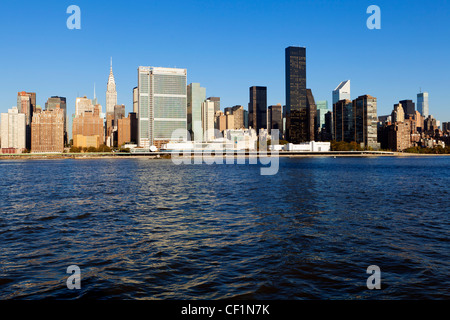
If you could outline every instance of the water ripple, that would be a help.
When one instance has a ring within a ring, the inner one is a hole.
[[[0,299],[33,299],[49,298],[68,299],[449,299],[450,229],[448,188],[450,176],[450,162],[448,157],[424,158],[308,159],[280,159],[280,172],[274,176],[259,176],[259,166],[249,165],[175,166],[168,160],[151,161],[138,159],[104,160],[0,161],[0,208]],[[82,273],[82,289],[73,291],[66,289],[66,268],[73,264],[80,266]],[[374,264],[380,266],[382,273],[382,290],[366,290],[367,267]]]

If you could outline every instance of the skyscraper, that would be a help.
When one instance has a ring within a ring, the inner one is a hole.
[[[73,145],[76,147],[88,147],[92,146],[98,148],[104,141],[104,131],[103,118],[100,117],[100,105],[96,105],[92,110],[87,110],[80,114],[76,116],[73,120],[72,134],[73,138]]]
[[[26,116],[26,121],[27,125],[31,125],[32,119],[33,114],[36,109],[36,93],[31,92],[31,93],[23,91],[22,92],[18,92],[17,99],[17,107],[19,111],[19,113],[24,113]]]
[[[283,130],[283,114],[282,107],[281,103],[276,105],[272,105],[268,107],[268,125],[269,133],[272,134],[272,130],[275,129],[279,130],[279,139],[281,138]]]
[[[68,143],[67,124],[67,109],[66,98],[64,97],[52,96],[53,97],[49,98],[45,104],[45,109],[49,111],[52,111],[59,107],[63,112],[64,116],[64,144]]]
[[[339,101],[342,100],[351,100],[350,91],[350,80],[348,80],[341,82],[333,91],[333,105]]]
[[[352,101],[346,99],[337,101],[333,106],[333,110],[332,114],[333,118],[332,120],[333,128],[333,140],[338,142],[342,141],[349,142],[355,141],[354,140],[355,135],[353,107]]]
[[[134,87],[133,90],[133,113],[137,114],[136,115],[137,117],[138,109],[138,87]]]
[[[378,120],[377,115],[377,98],[373,97],[369,95],[358,96],[360,97],[353,101],[353,105],[355,124],[355,141],[366,147],[375,149],[379,149],[380,146],[377,140],[377,124]]]
[[[248,122],[249,117],[248,114],[248,110],[243,109],[245,110],[243,110],[244,128],[248,129],[248,125],[249,127]]]
[[[192,83],[187,86],[187,126],[189,133],[190,131],[192,141],[203,141],[202,107],[202,103],[206,100],[206,88],[200,87],[200,83]],[[211,101],[211,103],[215,103]]]
[[[334,128],[333,121],[333,113],[330,111],[328,111],[325,115],[325,125],[322,136],[322,140],[325,141],[329,141],[333,140],[333,126]]]
[[[214,102],[214,109],[216,111],[214,112],[222,110],[220,108],[220,97],[208,97],[207,100],[209,100],[213,102]]]
[[[325,114],[329,111],[328,108],[328,101],[326,100],[321,100],[323,101],[318,101],[316,102],[317,108],[317,126],[319,129],[320,130],[324,129],[325,125]]]
[[[215,138],[214,125],[215,120],[214,113],[214,102],[213,102],[209,100],[205,100],[201,105],[201,121],[203,133],[203,140],[199,140],[198,138],[195,138],[196,141],[204,141],[206,142],[211,141]]]
[[[187,87],[186,83],[187,73],[187,69],[171,68],[149,67],[139,66],[138,71],[139,106],[138,116],[139,114],[139,137],[138,146],[148,149],[153,145],[159,148],[164,144],[172,140],[187,141]],[[184,133],[177,131],[180,134],[172,139],[172,133],[178,129],[183,129]]]
[[[245,128],[245,121],[244,117],[245,117],[244,113],[245,113],[244,107],[240,105],[236,105],[231,108],[231,112],[234,117],[234,128],[237,129],[241,129]]]
[[[117,105],[117,93],[116,88],[115,81],[112,68],[112,57],[111,60],[110,72],[107,84],[106,99],[106,113],[114,113],[114,106]]]
[[[428,94],[427,92],[422,92],[424,93],[419,93],[417,96],[417,109],[424,118],[427,118],[429,114]]]
[[[296,144],[308,141],[308,124],[306,82],[306,48],[302,47],[292,47],[292,46],[285,49],[285,67],[286,89],[286,137],[289,142]]]
[[[36,93],[32,92],[27,92],[23,91],[18,93],[17,100],[17,107],[20,113],[24,113],[26,116],[26,147],[29,151],[31,148],[31,125],[33,114],[36,110]]]
[[[412,117],[412,119],[415,115],[415,103],[411,100],[404,100],[400,101],[400,103],[402,106],[404,110],[405,115],[405,119],[407,119],[410,117]]]
[[[258,134],[260,129],[267,129],[267,87],[259,86],[251,86],[250,89],[250,100],[248,109],[249,111],[249,124]]]
[[[1,113],[1,121],[0,125],[1,129],[1,147],[3,153],[21,153],[26,147],[26,116],[24,113],[20,113],[18,107],[14,107],[10,109],[9,108],[8,113]]]
[[[307,89],[307,118],[308,128],[307,137],[308,141],[315,141],[316,139],[316,125],[317,109],[314,97],[311,89]]]

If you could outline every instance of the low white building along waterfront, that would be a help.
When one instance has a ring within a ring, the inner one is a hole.
[[[267,152],[267,143],[269,136],[261,135],[258,140],[255,129],[242,129],[224,130],[225,136],[222,137],[221,133],[216,131],[214,135],[220,137],[208,142],[202,142],[190,141],[189,133],[181,129],[173,132],[171,142],[164,144],[161,148],[162,151],[170,151],[172,162],[177,165],[186,164],[246,164],[246,159],[248,159],[248,164],[258,164],[258,160],[262,166],[260,170],[260,175],[274,175],[278,173],[279,165],[279,154],[277,150]],[[278,138],[279,134],[278,130],[273,130],[274,136],[274,142],[278,144]],[[180,141],[180,137],[188,135],[187,141]]]
[[[329,152],[331,149],[331,143],[329,142],[319,142],[311,141],[306,143],[296,144],[289,143],[285,145],[284,146],[283,151],[288,151],[309,152]]]

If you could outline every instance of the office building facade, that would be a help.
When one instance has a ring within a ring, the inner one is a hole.
[[[75,103],[75,116],[77,116],[81,115],[85,112],[87,111],[94,112],[94,106],[91,99],[89,99],[85,96],[83,97],[77,97]]]
[[[286,95],[286,139],[293,144],[297,144],[308,141],[308,119],[306,81],[306,48],[302,47],[289,47],[285,49],[285,73]]]
[[[367,148],[378,149],[380,146],[378,142],[377,131],[377,124],[378,120],[377,115],[377,98],[367,95],[359,96],[359,97],[353,101],[353,109],[355,121],[355,137],[354,141],[358,143]]]
[[[136,115],[137,117],[138,113],[138,98],[139,94],[138,91],[138,87],[134,87],[133,90],[133,113],[137,114]]]
[[[31,130],[32,137],[31,142],[31,152],[36,153],[62,153],[64,150],[65,137],[64,128],[65,121],[64,110],[58,106],[49,110],[47,110],[34,114],[32,119]]]
[[[68,134],[67,130],[68,124],[67,112],[67,108],[66,97],[53,96],[49,98],[48,98],[46,103],[45,104],[45,110],[49,111],[53,111],[59,107],[63,112],[64,116],[64,144],[68,144]]]
[[[328,101],[326,100],[316,101],[317,111],[317,126],[319,130],[320,130],[324,129],[325,125],[325,115],[328,111],[329,113],[328,106]]]
[[[348,100],[340,100],[333,105],[333,110],[332,114],[333,118],[332,122],[333,124],[333,140],[339,142],[341,141],[350,142],[354,141],[355,135],[354,120],[353,109],[353,105],[352,101]]]
[[[419,93],[417,96],[417,111],[419,111],[422,116],[422,117],[427,118],[429,115],[429,110],[428,93],[426,92],[422,92],[424,93]]]
[[[151,67],[146,67],[140,66],[138,70],[139,108],[138,113],[139,118],[138,133],[138,146],[148,150],[152,146],[159,148],[164,144],[172,140],[182,141],[186,141],[187,137],[187,86],[186,81],[187,73],[186,69]],[[177,130],[177,137],[171,137],[175,130]],[[183,132],[177,129],[185,130]]]
[[[250,94],[250,101],[248,106],[249,116],[249,126],[256,130],[257,134],[261,129],[267,129],[267,87],[259,86],[253,86],[249,88]]]
[[[269,134],[272,134],[272,130],[276,129],[280,132],[278,138],[281,139],[283,131],[283,108],[281,104],[276,104],[278,105],[272,105],[268,107],[268,124]]]
[[[202,116],[203,118],[202,109],[202,104],[206,99],[206,88],[201,87],[199,83],[192,83],[187,86],[187,127],[189,132],[191,136],[192,141],[203,141],[203,129]],[[214,106],[214,102],[210,101],[211,102]],[[214,120],[214,114],[213,117]]]
[[[215,112],[218,111],[222,110],[221,109],[220,101],[220,97],[208,97],[207,100],[209,100],[213,102],[214,104],[214,108]]]
[[[1,139],[1,148],[3,153],[22,153],[26,148],[26,114],[18,112],[21,111],[16,107],[12,107],[14,108],[9,109],[7,113],[1,113],[0,119]]]
[[[118,148],[122,146],[126,143],[136,143],[137,139],[137,118],[136,113],[129,113],[128,117],[124,118],[118,119],[117,126],[117,142]]]
[[[317,124],[316,126],[317,109],[314,97],[311,89],[307,89],[307,122],[308,126],[307,131],[307,137],[308,141],[315,141],[316,139],[316,130]]]
[[[73,138],[73,146],[78,147],[93,147],[97,148],[104,143],[104,129],[103,118],[100,117],[100,105],[95,106],[93,111],[85,111],[81,114],[75,117],[73,120],[72,134]]]
[[[413,118],[415,114],[415,103],[411,100],[403,100],[398,103],[402,105],[405,115],[405,119],[408,119],[409,117]]]
[[[195,138],[195,141],[204,141],[206,142],[214,140],[215,136],[215,131],[214,133],[215,124],[214,126],[215,119],[214,102],[213,102],[209,100],[205,100],[201,105],[201,121],[203,134],[203,138],[199,139]]]

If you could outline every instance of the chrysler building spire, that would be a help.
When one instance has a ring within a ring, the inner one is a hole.
[[[114,113],[114,107],[117,103],[117,93],[116,88],[115,81],[112,68],[112,56],[111,59],[110,72],[107,85],[106,98],[106,112],[109,113]]]

